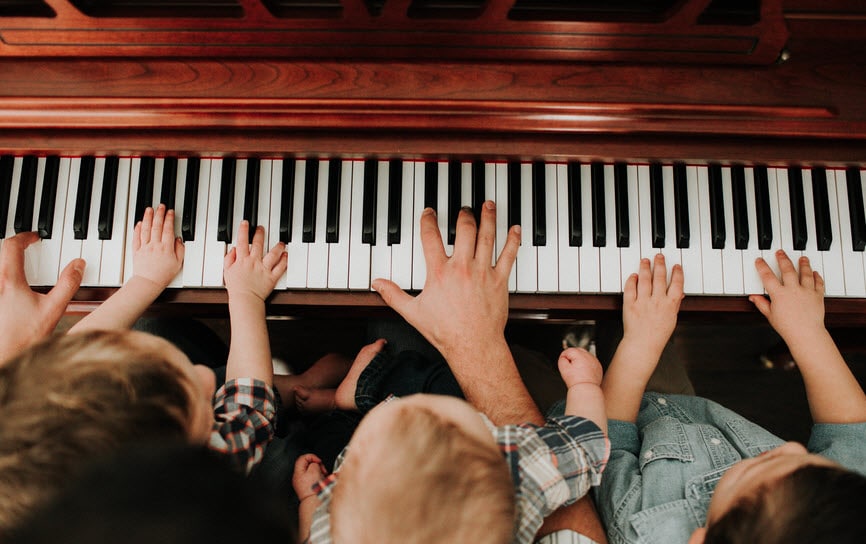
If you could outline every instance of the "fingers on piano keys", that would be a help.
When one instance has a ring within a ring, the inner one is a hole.
[[[79,256],[87,261],[84,286],[118,286],[131,275],[131,232],[146,207],[163,203],[177,212],[176,233],[186,244],[185,265],[170,287],[222,287],[222,259],[237,239],[237,224],[242,220],[265,227],[268,247],[284,241],[289,257],[288,270],[277,289],[369,290],[372,278],[387,277],[405,289],[421,290],[426,274],[418,229],[422,209],[434,208],[443,242],[450,255],[459,208],[468,207],[478,214],[485,199],[497,203],[496,254],[500,253],[510,226],[522,226],[521,245],[508,284],[513,293],[617,293],[642,258],[664,253],[667,265],[683,265],[686,294],[742,294],[764,292],[753,263],[760,255],[777,271],[774,252],[783,248],[793,259],[804,254],[825,278],[828,296],[866,297],[865,221],[866,168],[782,167],[722,164],[480,161],[476,160],[411,161],[394,158],[357,160],[334,157],[236,158],[83,156],[79,157],[1,155],[0,160],[0,241],[28,229],[38,232],[42,241],[27,248],[25,263],[28,281],[33,285],[52,285],[65,265]]]

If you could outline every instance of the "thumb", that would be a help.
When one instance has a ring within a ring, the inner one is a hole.
[[[411,304],[414,298],[403,290],[395,283],[389,280],[379,278],[372,281],[372,288],[377,291],[385,303],[399,314],[410,323],[414,321],[410,315],[411,311]]]
[[[760,313],[765,317],[769,316],[771,304],[763,295],[750,295],[749,298],[750,302],[752,302]]]
[[[85,267],[85,261],[79,258],[72,261],[63,269],[55,285],[46,296],[54,307],[60,307],[65,308],[72,297],[79,288],[82,280]]]

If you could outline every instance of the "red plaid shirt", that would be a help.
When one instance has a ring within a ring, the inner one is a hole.
[[[250,378],[240,378],[227,381],[214,395],[214,409],[215,419],[208,447],[213,450],[225,454],[231,458],[233,464],[247,473],[262,459],[265,449],[273,437],[276,419],[276,396],[273,388],[261,381]]]

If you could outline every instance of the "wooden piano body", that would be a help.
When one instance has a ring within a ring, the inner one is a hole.
[[[858,0],[788,0],[615,2],[360,0],[325,0],[301,3],[288,0],[222,0],[175,3],[82,0],[0,1],[0,154],[172,154],[184,156],[308,156],[503,159],[670,161],[848,166],[866,164],[866,10]],[[381,313],[385,308],[374,293],[306,291],[275,292],[268,311],[277,314]],[[512,295],[511,306],[515,317],[570,318],[618,313],[618,295]],[[218,289],[167,290],[153,310],[175,313],[211,314],[224,312],[225,293]],[[735,317],[758,316],[744,297],[688,297],[683,304],[684,317],[721,313]],[[828,320],[836,324],[866,324],[866,300],[834,299],[827,302]],[[87,311],[111,293],[109,288],[82,288],[69,311]]]

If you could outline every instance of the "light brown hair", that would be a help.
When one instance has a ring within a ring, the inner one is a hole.
[[[400,405],[374,439],[352,444],[339,473],[331,504],[332,535],[337,544],[352,542],[360,544],[470,542],[474,544],[505,543],[512,541],[515,520],[515,491],[503,454],[492,443],[486,444],[467,433],[450,420],[424,407]]]
[[[98,331],[80,334],[52,337],[20,354],[0,368],[0,536],[37,506],[54,497],[64,484],[90,461],[130,445],[150,441],[187,441],[191,419],[193,385],[182,371],[164,358],[159,349],[148,349],[149,343],[140,333]]]

